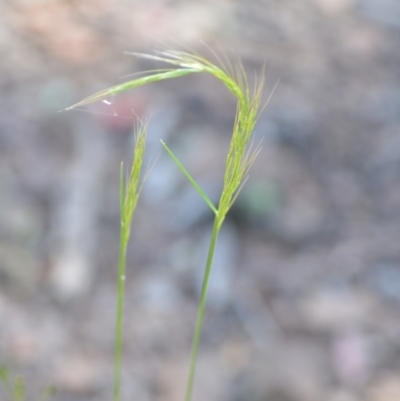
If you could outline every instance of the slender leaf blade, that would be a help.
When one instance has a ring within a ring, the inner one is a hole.
[[[215,214],[217,214],[217,210],[215,206],[214,206],[212,202],[205,193],[191,176],[178,159],[168,147],[161,139],[161,143],[168,153],[178,167],[203,199]]]
[[[170,79],[184,76],[192,73],[199,72],[199,70],[191,68],[179,68],[181,69],[168,70],[168,71],[150,75],[146,76],[120,84],[111,87],[100,91],[65,109],[65,110],[69,110],[86,105],[93,103],[97,101],[103,100],[108,97],[115,95],[133,88],[139,87],[151,83],[161,81],[166,79]]]

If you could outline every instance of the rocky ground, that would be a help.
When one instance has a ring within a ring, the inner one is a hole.
[[[130,161],[136,117],[150,116],[147,166],[157,161],[146,183],[135,220],[128,264],[123,390],[124,400],[182,400],[196,309],[212,216],[161,148],[158,139],[168,142],[213,200],[219,197],[225,155],[235,111],[235,101],[225,89],[207,76],[193,76],[139,89],[81,111],[56,112],[88,95],[120,81],[121,76],[159,66],[124,55],[123,51],[148,52],[157,47],[192,48],[213,59],[213,52],[241,58],[249,75],[265,66],[265,99],[279,78],[279,85],[257,126],[255,139],[264,143],[247,184],[226,223],[218,245],[201,348],[194,399],[238,401],[399,401],[400,371],[400,6],[396,0],[353,0],[147,1],[1,0],[0,9],[0,358],[14,374],[24,374],[32,400],[47,383],[58,387],[57,401],[99,401],[111,399],[112,387],[116,265],[118,246],[118,175],[120,160]]]

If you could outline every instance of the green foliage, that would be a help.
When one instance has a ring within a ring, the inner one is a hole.
[[[9,401],[26,401],[27,397],[26,392],[26,388],[25,379],[21,376],[16,376],[15,378],[11,378],[8,368],[3,365],[0,368],[0,382],[2,382],[5,389],[9,397]],[[48,401],[54,396],[56,392],[54,386],[49,386],[44,389],[41,395],[36,401]]]
[[[178,159],[163,141],[161,139],[161,142],[163,146],[173,160],[177,165],[182,172],[187,178],[192,185],[207,204],[216,215],[218,211],[209,198],[197,183],[191,176]]]
[[[217,207],[213,204],[204,192],[165,143],[161,143],[178,167],[212,210],[215,214],[214,222],[205,269],[192,347],[189,372],[186,389],[185,401],[191,401],[195,374],[196,363],[201,334],[208,287],[214,253],[219,233],[225,218],[236,198],[247,177],[249,170],[259,151],[259,147],[253,147],[251,143],[252,133],[261,110],[260,104],[263,86],[263,80],[256,80],[254,89],[250,90],[249,83],[242,64],[238,62],[234,68],[226,57],[222,59],[215,54],[220,66],[214,64],[205,58],[197,54],[178,51],[158,52],[153,55],[132,53],[136,56],[172,65],[174,68],[148,71],[147,75],[101,91],[67,108],[71,109],[104,99],[130,89],[167,79],[176,78],[195,73],[207,73],[212,75],[226,86],[236,97],[238,101],[236,116],[234,123],[232,136],[226,159],[226,166],[221,196]],[[138,186],[144,148],[145,134],[143,129],[136,142],[134,159],[130,176],[127,185],[123,186],[123,175],[121,171],[120,195],[121,199],[121,228],[118,297],[116,348],[116,362],[114,396],[114,401],[120,401],[120,386],[122,343],[122,310],[124,290],[126,248],[129,240],[131,220],[135,209],[140,191]]]
[[[8,383],[9,379],[9,372],[6,366],[2,365],[1,367],[0,365],[0,381],[4,383]]]
[[[134,214],[141,190],[141,185],[140,180],[145,148],[146,131],[146,125],[142,125],[137,133],[134,148],[133,160],[128,178],[126,184],[124,177],[123,164],[121,164],[120,175],[120,213],[121,217],[120,226],[120,244],[119,255],[118,282],[117,309],[115,346],[114,401],[120,401],[121,373],[123,346],[123,315],[125,284],[126,258],[127,249],[129,242],[132,218]]]

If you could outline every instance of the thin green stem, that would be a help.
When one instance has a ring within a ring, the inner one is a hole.
[[[180,161],[178,159],[163,141],[161,139],[161,143],[168,153],[173,160],[177,165],[182,172],[187,178],[192,185],[197,191],[210,208],[215,214],[217,214],[217,210],[215,206],[214,206],[212,202],[201,188],[194,179],[184,167]]]
[[[191,353],[189,373],[186,386],[185,401],[190,401],[192,396],[195,374],[199,345],[201,337],[206,301],[208,287],[212,264],[215,249],[220,227],[220,223],[218,213],[215,217],[209,248],[202,286],[195,329]]]
[[[209,280],[217,238],[223,222],[238,193],[259,150],[251,149],[250,139],[260,112],[259,108],[263,83],[262,79],[257,82],[253,93],[251,93],[243,65],[239,62],[235,70],[228,61],[220,68],[198,54],[193,54],[177,51],[156,52],[156,55],[134,54],[140,57],[156,61],[161,61],[173,66],[174,68],[158,70],[154,73],[101,91],[71,106],[66,110],[95,102],[117,94],[126,90],[167,79],[180,77],[194,73],[207,73],[212,75],[224,84],[237,98],[238,104],[231,142],[228,151],[222,192],[217,209],[213,204],[192,177],[164,143],[165,148],[178,166],[215,214],[214,223],[204,276],[192,347],[189,373],[186,390],[185,401],[191,401],[193,389],[197,357],[201,335]],[[138,185],[139,176],[144,147],[144,135],[141,140],[137,141],[138,153],[132,168],[131,174],[125,189],[121,189],[121,198],[125,198],[121,205],[122,218],[121,223],[121,241],[119,261],[118,296],[116,338],[114,401],[120,401],[123,307],[126,249],[130,233],[130,224],[139,194]]]
[[[122,360],[123,336],[123,314],[124,304],[125,282],[126,253],[127,247],[127,238],[123,219],[121,222],[120,242],[119,253],[118,281],[117,300],[116,332],[115,343],[115,359],[114,382],[114,401],[120,401],[121,378]]]
[[[121,377],[122,367],[123,327],[124,304],[126,259],[127,249],[130,237],[131,224],[141,190],[140,176],[145,146],[146,130],[146,126],[142,126],[138,131],[135,142],[133,160],[130,173],[126,183],[124,181],[123,164],[121,162],[120,171],[120,213],[121,217],[120,224],[120,237],[117,287],[117,306],[115,344],[114,390],[114,401],[120,401]]]

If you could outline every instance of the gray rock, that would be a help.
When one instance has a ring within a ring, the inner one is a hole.
[[[140,294],[143,301],[146,306],[156,310],[165,310],[167,311],[179,304],[181,300],[181,295],[175,283],[169,277],[157,275],[158,276],[148,276],[141,284]]]
[[[396,0],[360,0],[357,5],[357,9],[364,15],[372,20],[387,26],[390,27],[400,28],[400,3]]]
[[[395,263],[379,263],[372,268],[369,272],[367,276],[367,283],[376,291],[380,298],[382,298],[387,301],[394,302],[400,302],[400,265]]]

